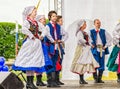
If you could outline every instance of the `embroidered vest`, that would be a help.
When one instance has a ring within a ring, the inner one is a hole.
[[[86,32],[82,32],[85,40],[86,40],[86,45],[89,45],[89,38],[87,33]]]
[[[37,38],[39,38],[38,33],[38,24],[36,25],[35,26],[32,22],[28,21],[30,24],[29,32],[30,30],[32,34]]]

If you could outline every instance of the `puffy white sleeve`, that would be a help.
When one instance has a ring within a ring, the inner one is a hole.
[[[44,37],[47,35],[47,32],[45,27],[39,27],[40,30],[38,30],[42,32],[41,36]]]
[[[116,26],[114,31],[113,32],[113,43],[114,45],[118,45],[119,47],[120,35],[120,24],[119,22]]]
[[[88,40],[90,41],[88,41],[90,46],[92,46],[92,39],[90,35],[90,31],[86,32],[88,33]]]
[[[51,42],[52,44],[54,41],[54,40],[51,35],[50,33],[50,29],[48,25],[46,25],[45,30],[46,36]]]
[[[61,30],[62,40],[64,43],[68,38],[68,34],[63,28],[62,26],[60,32]]]
[[[25,20],[22,26],[22,33],[26,35],[31,39],[35,36],[29,31],[30,25],[28,21],[26,20]]]
[[[120,39],[119,32],[115,30],[113,32],[113,44],[115,45],[119,45],[119,37]]]
[[[41,22],[37,22],[38,24],[38,29],[41,33],[43,29],[43,28],[41,24],[39,23]]]
[[[42,28],[42,32],[41,36],[44,37],[47,35],[47,32],[45,28]]]
[[[105,47],[107,47],[111,46],[112,42],[112,38],[110,34],[106,31],[105,32],[106,39],[106,43]]]
[[[80,30],[77,34],[77,43],[81,45],[86,45],[86,40],[85,40],[82,32]]]
[[[45,37],[47,33],[46,29],[45,31],[45,26],[39,22],[38,21],[38,25],[39,29],[38,27],[39,32],[43,33],[39,35],[43,36],[41,37]]]

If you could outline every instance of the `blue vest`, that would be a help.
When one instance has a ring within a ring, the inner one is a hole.
[[[91,31],[90,29],[90,35],[92,39],[92,44],[96,47],[97,34],[95,30],[96,29],[92,29]],[[104,29],[100,29],[100,32],[99,33],[103,46],[105,46],[106,42],[105,30]],[[105,54],[109,54],[108,46],[105,50]]]
[[[54,44],[50,42],[50,40],[46,37],[45,36],[44,41],[49,47],[48,46],[48,50],[49,54],[54,54]],[[62,39],[61,30],[60,32],[61,28],[60,25],[56,24],[56,30],[57,36],[57,40],[61,40]],[[55,41],[54,29],[51,23],[46,24],[49,26],[50,30],[50,34]],[[61,52],[62,51],[63,53],[63,50],[60,45]]]
[[[61,40],[62,37],[60,29],[61,29],[60,25],[56,24],[56,28],[57,36],[57,40]],[[50,30],[50,34],[53,38],[55,41],[54,30],[54,29],[51,23],[46,24],[49,26]],[[44,41],[49,42],[49,39],[47,38],[44,39],[46,40]]]

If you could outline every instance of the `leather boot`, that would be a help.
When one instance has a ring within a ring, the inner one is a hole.
[[[55,78],[56,76],[55,77],[55,72],[50,72],[52,73],[48,73],[47,76],[48,80],[47,78],[47,87],[60,87],[60,86],[56,84]]]
[[[95,72],[94,74],[93,72],[94,83],[98,83],[98,79],[97,72]]]
[[[98,79],[98,83],[104,83],[104,81],[102,81],[102,79],[103,71],[99,71]]]
[[[120,73],[118,73],[117,76],[118,79],[117,80],[118,83],[120,83]]]
[[[43,83],[42,79],[42,75],[41,74],[36,76],[37,80],[36,85],[39,86],[45,86],[47,85]]]
[[[26,89],[39,89],[34,85],[33,80],[34,76],[27,76],[27,80]]]
[[[52,78],[51,73],[48,73],[47,76],[47,87],[51,87],[52,85]]]
[[[63,85],[65,84],[60,81],[59,72],[57,70],[56,75],[56,83],[59,85]]]
[[[80,76],[80,80],[79,83],[82,84],[88,84],[84,79],[84,75],[78,75]]]

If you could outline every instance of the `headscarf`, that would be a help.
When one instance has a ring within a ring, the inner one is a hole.
[[[35,7],[36,6],[27,6],[29,7],[25,7],[23,13],[22,12],[23,17],[23,21],[28,18],[26,17],[31,14]]]
[[[36,21],[38,21],[43,18],[45,18],[45,15],[37,15],[36,17]]]
[[[83,25],[86,21],[84,19],[80,19],[77,24],[76,35],[77,36],[78,31],[79,33],[80,27],[84,26]]]

